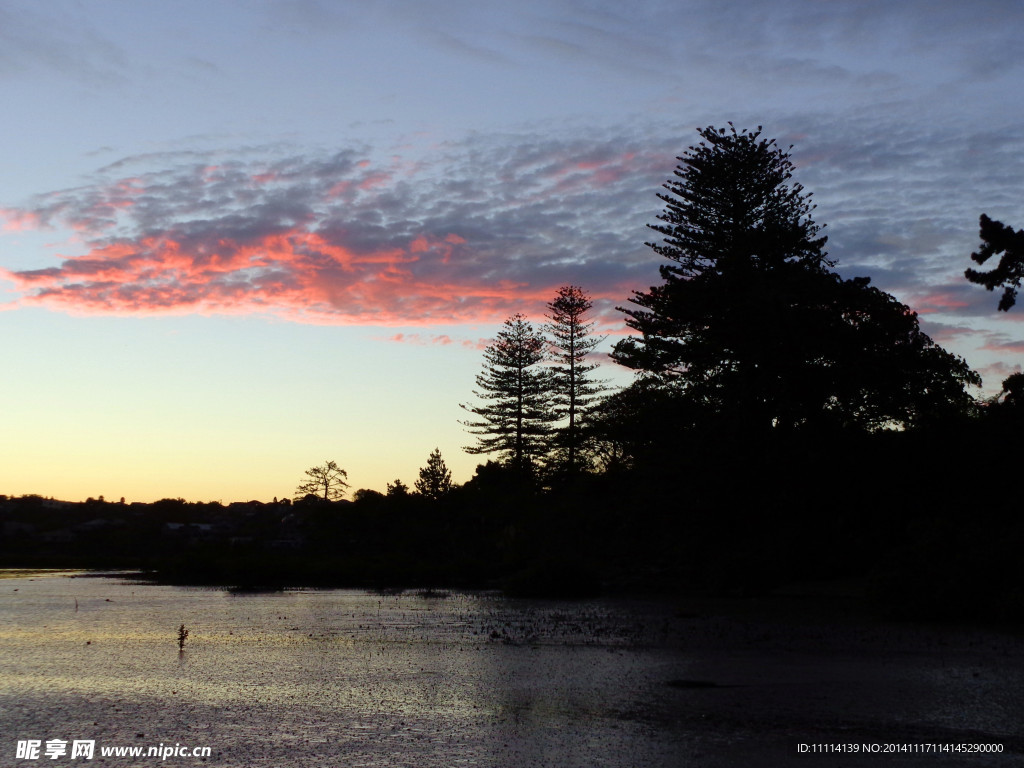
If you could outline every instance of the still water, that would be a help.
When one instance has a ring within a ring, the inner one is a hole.
[[[861,760],[858,765],[1023,765],[1024,645],[1015,635],[867,625],[833,616],[787,618],[718,605],[693,607],[669,600],[647,599],[568,602],[513,600],[490,594],[399,595],[350,590],[244,593],[140,584],[120,579],[33,574],[0,581],[0,765],[90,765],[69,755],[18,759],[18,740],[95,741],[94,765],[348,766],[616,766],[841,765],[842,755],[797,755],[798,743],[847,742],[999,742],[1004,752],[992,755],[907,755]],[[209,757],[101,757],[101,747],[209,747]],[[190,630],[183,651],[178,649],[178,627]]]

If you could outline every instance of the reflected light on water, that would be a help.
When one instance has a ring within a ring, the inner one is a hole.
[[[511,600],[488,594],[388,595],[349,590],[242,593],[138,584],[111,578],[70,578],[38,575],[5,580],[0,591],[0,729],[16,738],[72,736],[128,744],[142,732],[164,741],[216,745],[213,765],[295,764],[528,766],[545,765],[664,766],[754,764],[758,746],[778,732],[821,737],[898,728],[956,736],[956,730],[1013,734],[1024,713],[1024,664],[1018,639],[983,636],[1002,650],[997,663],[967,643],[939,655],[927,646],[927,634],[886,634],[890,628],[846,626],[841,633],[793,624],[767,625],[744,616],[696,615],[663,600],[556,602]],[[183,623],[190,632],[183,651],[178,650],[177,633]]]

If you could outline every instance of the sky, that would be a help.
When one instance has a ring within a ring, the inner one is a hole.
[[[231,501],[293,496],[306,468],[333,460],[347,470],[351,488],[383,489],[397,477],[410,486],[435,447],[461,483],[482,459],[462,451],[474,441],[462,426],[486,345],[505,318],[520,311],[539,324],[559,285],[578,284],[591,294],[603,353],[625,332],[621,308],[635,291],[658,283],[659,257],[644,244],[663,206],[656,196],[703,125],[757,129],[792,151],[796,179],[812,196],[840,274],[867,277],[919,313],[924,330],[982,374],[988,396],[1024,361],[1024,308],[997,314],[998,297],[962,278],[978,241],[979,214],[1024,228],[1023,4],[1009,1],[884,0],[591,1],[334,0],[0,1],[0,138],[0,337],[3,405],[0,493],[82,499]],[[613,385],[628,383],[631,375],[605,358],[599,373]]]

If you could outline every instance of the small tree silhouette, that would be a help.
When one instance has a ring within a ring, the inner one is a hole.
[[[315,466],[305,471],[308,479],[298,486],[296,493],[300,498],[310,494],[321,497],[326,501],[334,501],[342,499],[349,485],[346,481],[348,473],[333,461],[328,461],[322,466]]]
[[[186,629],[184,623],[179,627],[178,634],[178,639],[179,651],[183,651],[186,640],[189,634],[189,630]]]
[[[440,499],[451,490],[451,473],[447,468],[439,449],[435,449],[429,456],[427,465],[419,470],[419,478],[414,484],[417,491],[425,497],[434,500]]]
[[[408,486],[399,479],[395,479],[394,483],[387,483],[386,490],[386,495],[390,497],[406,497],[409,493]]]

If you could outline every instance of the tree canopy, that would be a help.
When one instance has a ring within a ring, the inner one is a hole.
[[[980,218],[980,235],[982,244],[978,251],[971,254],[971,259],[980,265],[985,264],[993,255],[1001,254],[998,264],[991,270],[981,271],[969,267],[965,272],[965,277],[971,282],[982,285],[989,291],[1001,286],[1004,290],[998,305],[998,311],[1008,311],[1016,302],[1017,292],[1024,277],[1024,230],[1017,231],[982,214]]]
[[[963,409],[974,401],[963,388],[981,381],[965,362],[942,349],[920,330],[916,314],[889,295],[870,286],[868,278],[840,279],[824,249],[826,238],[811,217],[814,206],[800,184],[792,182],[793,166],[788,153],[756,132],[727,129],[700,129],[701,143],[688,149],[660,198],[666,205],[659,224],[649,226],[664,237],[661,242],[646,244],[671,262],[660,267],[662,283],[632,297],[635,308],[626,308],[627,325],[640,334],[617,343],[612,357],[626,366],[674,380],[676,389],[706,411],[748,429],[762,430],[820,424],[862,427],[908,426],[936,412]]]

